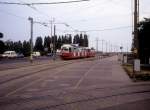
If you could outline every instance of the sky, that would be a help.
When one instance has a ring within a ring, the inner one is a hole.
[[[89,0],[91,1],[75,3],[67,4],[44,5],[34,5],[32,8],[28,6],[16,5],[4,5],[0,4],[0,30],[4,35],[3,41],[10,40],[16,41],[21,40],[21,41],[30,39],[30,23],[27,17],[33,17],[34,21],[39,22],[43,22],[47,23],[48,27],[35,23],[34,24],[34,42],[36,37],[40,36],[44,38],[46,36],[51,34],[50,25],[50,21],[53,20],[56,24],[56,35],[75,34],[79,34],[82,32],[76,32],[73,30],[78,30],[83,32],[87,31],[86,33],[89,37],[89,46],[96,48],[96,39],[98,39],[98,49],[102,51],[102,40],[104,40],[103,45],[103,50],[107,48],[105,44],[110,45],[119,49],[120,46],[123,46],[124,51],[129,50],[131,46],[132,40],[132,30],[133,22],[132,24],[133,4],[133,0]],[[150,6],[149,8],[150,0],[140,0],[140,21],[145,17],[150,17]],[[73,1],[71,0],[0,0],[1,1],[25,3],[48,2],[56,2]],[[64,23],[70,25],[67,27]],[[97,29],[99,31],[93,31]]]

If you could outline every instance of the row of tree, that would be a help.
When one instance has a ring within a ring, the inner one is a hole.
[[[49,37],[51,36],[45,36],[44,39],[41,37],[37,37],[35,43],[34,47],[34,51],[39,51],[43,54],[45,54],[51,51],[53,51],[54,48],[56,50],[61,48],[62,44],[70,44],[75,43],[73,44],[78,44],[79,46],[88,47],[88,36],[86,34],[82,34],[78,35],[80,34],[75,35],[73,39],[72,40],[72,35],[70,34],[71,35],[59,36],[55,36]],[[30,54],[30,41],[31,40],[27,41],[26,40],[22,42],[20,41],[15,42],[8,40],[4,42],[2,41],[0,41],[0,49],[1,47],[0,51],[1,55],[4,51],[12,50],[16,51],[18,53],[22,53],[26,56],[29,56]]]
[[[150,57],[150,42],[149,44],[150,40],[150,18],[145,18],[144,20],[139,22],[138,27],[138,41],[136,44],[135,39],[133,39],[132,44],[132,50],[134,54],[135,55],[136,55],[136,51],[135,51],[138,46],[138,51],[137,51],[139,56],[137,57],[139,57],[142,64],[149,64],[150,60],[149,61]]]
[[[138,30],[139,44],[139,57],[141,61],[142,64],[149,64],[150,60],[149,61],[150,57],[150,18],[145,18],[144,20],[139,23],[138,28],[139,26]]]
[[[3,38],[3,33],[0,33],[0,54],[1,54],[5,51],[5,47],[4,49],[5,45],[4,43],[1,39]]]

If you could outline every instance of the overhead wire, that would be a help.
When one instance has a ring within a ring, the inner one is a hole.
[[[42,12],[39,10],[34,6],[30,5],[25,5],[28,7],[32,9],[38,13],[42,15],[47,17],[49,20],[50,17],[46,14],[43,12]],[[22,1],[23,0],[17,0],[20,1],[22,3],[27,3]]]
[[[46,14],[38,10],[38,9],[31,5],[25,5],[29,7],[40,14],[47,17],[49,20],[50,17]],[[0,9],[0,11],[8,14],[15,17],[22,19],[27,20],[27,18],[14,14]],[[50,23],[44,23],[46,22],[42,23],[44,22],[36,22],[36,21],[33,23],[37,23],[46,27],[48,27],[48,24]],[[24,3],[24,4],[28,4],[20,0],[17,1]],[[71,27],[69,28],[76,30],[71,26],[70,25],[67,27]],[[59,23],[53,23],[56,24],[61,24]]]
[[[133,27],[131,26],[124,26],[124,27],[110,28],[102,29],[90,30],[86,30],[83,32],[87,32],[98,31],[102,31],[115,30],[123,29]],[[38,12],[38,10],[34,7],[31,5],[33,3],[30,4],[22,2],[21,0],[17,0],[23,3],[19,3],[21,4],[25,4],[29,7],[33,9]],[[6,12],[16,17],[18,17],[24,19],[26,18],[13,14],[12,14],[8,12]],[[68,3],[73,2],[80,2],[78,1],[68,1],[67,3],[70,2]],[[75,29],[70,26],[70,28],[73,28],[71,29],[75,31]],[[90,1],[88,0],[79,0],[82,1]],[[57,2],[58,3],[65,3],[67,2]],[[78,32],[82,32],[84,31],[80,31]],[[53,3],[57,3],[55,2],[53,2]],[[42,13],[40,12],[39,12],[40,14]],[[2,3],[1,1],[0,4]],[[5,3],[7,3],[6,1]],[[39,3],[38,2],[38,4],[39,4]],[[40,4],[41,4],[41,3],[40,2]],[[43,4],[43,3],[42,2],[42,4]],[[41,24],[42,24],[42,23],[41,22]],[[77,31],[77,30],[76,29],[76,31]]]
[[[132,28],[132,26],[123,26],[119,27],[109,28],[99,29],[87,30],[83,30],[78,32],[90,32],[103,31],[107,31],[116,30],[120,30],[130,28]],[[75,32],[73,31],[68,31],[71,32]],[[66,29],[65,31],[67,31]]]
[[[36,8],[34,6],[31,5],[27,5],[29,7],[32,8],[33,10],[46,17],[49,19],[50,18],[49,15],[45,14],[44,12],[40,11]],[[69,26],[66,27],[70,27],[72,30],[76,30],[73,27],[69,25]],[[53,23],[53,24],[63,24],[66,25],[67,23]],[[23,3],[28,4],[20,0],[17,0]],[[55,20],[49,20],[54,22]],[[46,24],[49,24],[49,23],[46,23]],[[84,0],[85,2],[86,0]],[[51,18],[53,18],[51,17]],[[88,1],[88,0],[87,0]],[[74,1],[75,2],[75,1]],[[61,3],[62,3],[62,2]],[[63,2],[64,3],[64,2]]]
[[[109,1],[111,0],[109,0],[101,1],[101,3],[100,1],[96,0],[94,1],[95,0],[91,1],[93,3],[88,4],[91,6],[86,6],[81,8],[83,9],[81,11],[80,8],[77,10],[78,14],[84,12],[82,11],[87,11],[87,9],[92,9],[92,8],[97,6],[98,5],[99,5],[99,1],[100,2],[100,3],[101,5],[100,6],[103,6],[107,5],[108,4],[104,4]],[[98,3],[94,3],[94,2],[98,2]],[[72,13],[72,12],[71,11],[71,13]]]
[[[7,11],[0,9],[0,12],[5,13],[11,16],[16,17],[23,20],[27,20],[25,17],[17,15],[13,13],[11,13]]]
[[[0,4],[4,4],[5,5],[6,4],[7,5],[11,4],[9,5],[46,5],[59,4],[73,3],[80,2],[89,1],[91,0],[73,0],[75,1],[71,1],[57,2],[49,2],[45,3],[47,2],[43,3],[45,2],[33,3],[25,3],[11,2],[3,2],[5,1],[1,2],[0,3]]]
[[[9,15],[17,18],[23,20],[27,20],[27,18],[25,17],[20,16],[13,13],[8,12],[4,10],[0,9],[0,12],[5,13]],[[34,21],[34,23],[36,23],[42,25],[46,27],[49,27],[45,24],[47,23],[42,22],[38,22]]]
[[[36,8],[30,5],[26,5],[29,7],[34,10],[38,10]],[[24,3],[26,3],[20,0],[18,0],[19,2]]]
[[[111,28],[107,28],[94,30],[86,30],[86,32],[97,31],[105,31],[118,30],[130,28],[132,28],[132,26],[123,26],[121,27],[117,27]]]

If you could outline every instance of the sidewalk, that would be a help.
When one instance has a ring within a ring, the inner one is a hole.
[[[122,67],[121,65],[117,60],[117,56],[113,57],[111,57],[113,58],[109,60],[113,62],[112,67],[112,79],[117,80],[115,81],[119,81],[123,83],[131,83],[132,81],[131,80],[125,71]]]

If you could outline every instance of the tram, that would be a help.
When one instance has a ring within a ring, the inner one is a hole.
[[[67,60],[68,59],[76,59],[83,58],[94,57],[95,55],[95,50],[94,49],[90,49],[86,47],[79,47],[78,45],[74,44],[63,44],[61,47],[60,57],[63,59]]]

